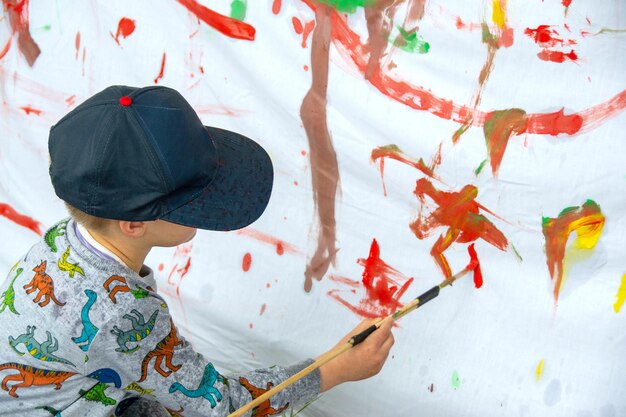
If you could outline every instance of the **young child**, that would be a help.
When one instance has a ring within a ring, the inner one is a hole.
[[[57,224],[14,265],[0,289],[0,339],[10,345],[0,350],[0,416],[108,417],[113,416],[226,416],[311,363],[311,359],[289,366],[254,370],[240,375],[223,375],[178,334],[165,302],[157,292],[152,270],[143,263],[152,247],[178,245],[192,239],[198,229],[224,231],[245,227],[260,217],[270,198],[274,173],[268,154],[254,141],[230,131],[204,126],[186,100],[175,90],[159,86],[140,88],[114,85],[93,96],[61,119],[49,132],[50,176],[56,193],[66,204],[72,217]],[[366,378],[380,372],[392,345],[391,323],[387,323],[362,343],[287,388],[254,410],[253,416],[281,415],[291,406],[314,399],[320,393],[342,382]],[[349,334],[353,335],[372,324],[366,321]]]

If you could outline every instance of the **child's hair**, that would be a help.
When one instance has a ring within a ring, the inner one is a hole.
[[[105,228],[109,221],[110,220],[91,215],[84,212],[80,210],[66,202],[64,202],[67,209],[71,217],[78,223],[85,227],[85,228],[97,231],[101,231]]]

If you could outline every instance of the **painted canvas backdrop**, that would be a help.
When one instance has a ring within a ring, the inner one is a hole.
[[[200,232],[191,244],[153,251],[148,260],[183,334],[223,372],[288,363],[323,353],[364,316],[384,315],[465,266],[470,261],[470,245],[480,261],[483,278],[469,276],[444,291],[437,300],[403,320],[395,330],[396,343],[385,369],[374,379],[340,386],[309,405],[302,416],[486,416],[626,416],[626,313],[621,309],[626,290],[626,173],[625,168],[626,44],[626,4],[621,1],[426,1],[198,1],[4,1],[0,30],[0,266],[7,271],[47,227],[67,214],[48,181],[47,134],[50,126],[80,102],[110,84],[166,85],[180,90],[207,124],[235,130],[258,141],[271,153],[276,173],[274,192],[265,215],[249,228],[233,233]]]

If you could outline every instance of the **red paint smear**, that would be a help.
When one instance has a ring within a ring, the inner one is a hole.
[[[163,78],[164,74],[166,59],[166,54],[164,51],[162,58],[160,69],[160,71],[154,80],[154,83],[157,84],[159,80]]]
[[[260,314],[258,315],[262,316],[266,310],[267,305],[265,303],[261,305]]]
[[[254,40],[256,31],[254,27],[244,22],[220,14],[202,5],[195,0],[177,0],[180,4],[186,8],[199,19],[220,32],[225,35],[237,39],[250,40]]]
[[[542,217],[542,229],[545,240],[545,247],[547,259],[547,265],[551,278],[554,282],[554,294],[555,304],[558,300],[559,294],[563,277],[563,263],[568,239],[570,234],[577,230],[572,227],[572,223],[577,222],[578,228],[595,229],[601,229],[605,222],[605,218],[601,211],[600,207],[594,202],[589,200],[579,207],[571,207],[564,209],[556,218]]]
[[[252,329],[253,329],[254,325],[253,327],[253,323],[249,323],[249,328]]]
[[[75,59],[78,60],[80,46],[81,40],[81,35],[79,30],[76,34],[75,39],[75,48],[76,50]]]
[[[28,216],[19,213],[12,207],[8,204],[4,203],[0,203],[0,216],[6,217],[9,220],[19,225],[29,229],[38,234],[42,235],[41,227],[42,225],[41,223]]]
[[[501,250],[505,250],[508,246],[508,241],[502,232],[478,211],[486,209],[476,201],[478,190],[474,185],[467,185],[457,192],[445,192],[437,190],[428,179],[421,178],[417,180],[414,192],[422,204],[418,217],[409,226],[417,238],[421,240],[427,238],[436,229],[440,227],[448,227],[447,231],[441,234],[429,252],[446,277],[451,277],[452,273],[444,253],[454,242],[467,243],[482,239]],[[429,215],[425,215],[423,211],[427,196],[439,207],[431,211]]]
[[[304,25],[302,36],[303,34],[303,38],[301,46],[304,48],[308,47],[307,46],[307,39],[315,27],[315,20],[311,20]]]
[[[308,65],[304,65],[303,67],[304,71],[308,71],[309,70],[309,66]]]
[[[65,100],[69,108],[75,104],[76,96],[77,95],[73,95],[69,97]]]
[[[393,77],[387,74],[382,67],[377,67],[367,80],[383,94],[390,98],[416,110],[427,111],[441,118],[454,121],[462,124],[471,119],[470,126],[482,126],[488,113],[479,110],[456,104],[451,101],[436,96],[427,89]],[[564,133],[571,135],[585,132],[596,127],[609,118],[623,111],[626,106],[626,91],[625,89],[608,101],[582,111],[568,115],[563,115],[563,109],[552,113],[529,114],[527,129],[524,133],[557,135]],[[346,59],[350,60],[364,76],[369,57],[368,47],[361,43],[359,36],[349,28],[346,21],[335,10],[331,10],[332,29],[331,34],[334,43],[339,53]],[[311,9],[315,10],[315,6],[311,0],[303,0]]]
[[[577,61],[578,57],[573,49],[569,53],[565,53],[560,51],[554,51],[545,49],[540,52],[537,55],[541,60],[546,61],[558,63],[562,63],[566,61],[566,60],[571,61]]]
[[[32,113],[38,116],[42,114],[42,110],[37,109],[30,106],[23,106],[19,108],[21,109],[28,115],[30,115]]]
[[[303,30],[303,26],[299,18],[295,17],[292,17],[292,22],[294,29],[297,34],[302,34]]]
[[[562,0],[562,5],[565,7],[569,7],[571,5],[572,1],[573,0]]]
[[[164,265],[165,264],[161,263],[158,265],[158,271],[163,271],[164,267]]]
[[[362,317],[371,318],[386,316],[392,313],[403,306],[399,300],[414,280],[413,278],[408,278],[395,269],[384,262],[380,257],[380,249],[377,241],[373,239],[370,249],[369,255],[367,259],[358,259],[357,263],[364,267],[361,281],[366,293],[364,298],[362,298],[358,305],[352,305],[338,294],[340,290],[332,290],[328,292],[328,295],[338,301],[356,314]],[[336,282],[342,282],[350,286],[354,286],[355,282],[349,279],[335,276],[331,279]],[[397,280],[401,280],[406,281],[401,286]]]
[[[12,36],[10,36],[7,42],[4,47],[0,52],[0,59],[4,58],[4,57],[8,52],[10,49],[11,44],[12,40]]]
[[[531,37],[536,43],[543,47],[553,47],[559,45],[571,45],[576,44],[576,40],[563,40],[555,29],[553,29],[553,26],[547,25],[539,25],[536,29],[527,28],[523,31],[527,36]]]
[[[276,244],[276,253],[280,256],[282,256],[284,253],[284,247],[281,241]]]
[[[272,8],[272,12],[276,15],[280,12],[281,8],[281,0],[273,0]]]
[[[248,272],[250,270],[252,261],[252,257],[250,253],[248,251],[243,257],[242,264],[242,268],[244,272]]]
[[[470,256],[470,262],[466,268],[467,269],[473,269],[473,276],[475,288],[481,288],[483,284],[483,278],[480,263],[477,254],[474,247],[474,242],[468,246],[468,252]]]
[[[126,17],[120,18],[115,36],[111,35],[117,44],[120,45],[119,39],[120,35],[124,38],[126,38],[133,33],[136,27],[135,20]]]
[[[296,246],[288,243],[282,240],[272,236],[266,234],[254,229],[247,227],[248,228],[241,229],[235,232],[236,234],[243,235],[264,243],[270,244],[276,247],[277,253],[279,244],[281,246],[283,255],[285,253],[297,254],[301,255],[302,253]]]
[[[3,3],[8,13],[10,25],[12,30],[10,38],[7,44],[0,53],[0,59],[8,52],[13,35],[17,34],[18,48],[27,61],[29,66],[33,66],[41,51],[37,44],[32,37],[29,29],[28,0],[2,0]]]

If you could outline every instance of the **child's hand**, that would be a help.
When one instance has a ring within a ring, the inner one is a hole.
[[[386,320],[383,324],[360,344],[352,348],[320,367],[321,383],[320,391],[323,392],[331,388],[336,385],[349,381],[355,381],[368,378],[377,374],[382,368],[388,356],[390,349],[394,343],[394,338],[391,332],[393,320]],[[374,319],[372,320],[365,320],[339,342],[336,347],[345,345],[351,337],[359,333],[372,325],[378,320]]]

